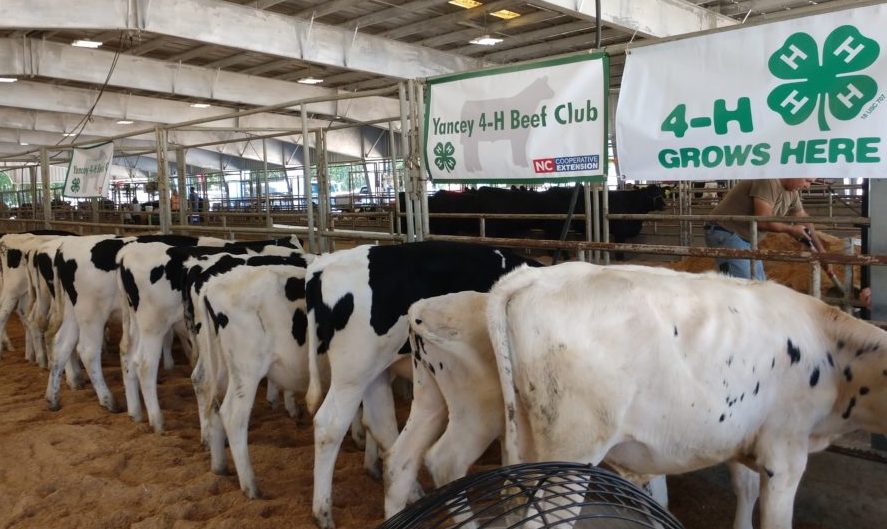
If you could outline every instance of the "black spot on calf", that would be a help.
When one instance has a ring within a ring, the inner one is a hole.
[[[119,251],[127,242],[118,238],[112,238],[99,241],[90,249],[91,257],[91,261],[97,269],[108,272],[116,270],[117,268],[116,258]]]
[[[816,367],[811,374],[810,378],[809,383],[811,387],[815,387],[819,381],[820,373],[819,367]]]
[[[139,303],[140,299],[138,287],[130,269],[124,266],[120,270],[120,278],[129,304],[134,310],[138,310]]]
[[[289,277],[286,282],[285,287],[285,295],[289,301],[294,301],[298,299],[303,299],[305,296],[305,283],[304,278],[294,277]]]
[[[150,272],[149,278],[151,283],[155,284],[163,278],[165,270],[165,265],[160,265],[153,268]]]
[[[54,280],[54,271],[51,257],[45,253],[41,252],[36,255],[34,262],[34,265],[46,283],[51,296],[55,297]]]
[[[859,393],[862,397],[863,396],[868,394],[870,390],[868,387],[864,386],[862,386],[861,388],[860,386]]]
[[[787,353],[790,359],[790,364],[795,364],[799,362],[801,356],[799,348],[793,344],[792,340],[788,338],[787,345]]]
[[[324,354],[328,349],[331,341],[336,331],[344,329],[347,324],[354,309],[354,297],[352,293],[347,294],[338,300],[331,309],[322,298],[322,272],[315,272],[306,285],[306,302],[309,313],[314,310],[317,339],[318,337],[317,354]]]
[[[856,398],[852,397],[849,402],[849,404],[847,408],[843,414],[842,413],[842,418],[846,420],[850,417],[852,410],[855,407],[856,403]]]
[[[294,312],[292,320],[292,329],[291,331],[293,336],[299,345],[304,345],[306,341],[307,325],[307,317],[304,311],[300,308]]]
[[[760,382],[758,381],[753,392],[753,395],[757,395],[759,391],[760,387]]]
[[[13,248],[9,248],[7,252],[7,264],[10,269],[16,268],[20,265],[22,258],[22,253],[20,250]]]
[[[674,336],[677,337],[678,335],[678,330],[676,326],[674,326]]]
[[[54,259],[55,267],[59,276],[59,280],[63,288],[67,294],[73,305],[76,305],[77,299],[77,293],[74,282],[75,274],[77,268],[77,264],[75,260],[65,261],[62,252],[57,252]]]
[[[827,360],[829,364],[830,367],[834,367],[834,362],[831,353],[827,353]]]
[[[205,304],[210,316],[214,326],[215,332],[218,333],[219,329],[225,327],[228,323],[228,318],[225,314],[221,313],[216,313],[212,307],[211,303],[209,298],[204,298]]]
[[[852,372],[849,365],[844,369],[843,373],[847,382],[848,382],[852,381],[853,377]]]

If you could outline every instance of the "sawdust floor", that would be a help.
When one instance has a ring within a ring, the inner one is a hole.
[[[0,361],[0,528],[135,529],[238,528],[312,528],[311,505],[313,448],[311,426],[300,426],[282,411],[270,411],[261,393],[251,421],[250,447],[253,464],[266,499],[249,501],[240,492],[235,476],[218,476],[209,471],[209,456],[200,445],[196,407],[187,366],[181,360],[174,370],[161,373],[160,396],[168,431],[157,436],[144,424],[134,424],[126,414],[111,414],[99,407],[91,387],[76,392],[63,387],[61,411],[49,412],[43,399],[47,373],[23,360],[23,332],[15,316],[8,327],[17,351],[6,351]],[[831,453],[813,455],[796,501],[796,529],[884,529],[887,518],[887,465]],[[690,529],[730,529],[734,506],[725,469],[715,468],[669,479],[672,512]],[[362,454],[347,436],[335,470],[334,515],[340,529],[373,528],[382,521],[382,486],[362,471]],[[113,354],[105,354],[105,376],[119,403],[124,401],[118,361]],[[494,464],[496,450],[490,450],[483,463]],[[409,408],[402,402],[401,415]]]

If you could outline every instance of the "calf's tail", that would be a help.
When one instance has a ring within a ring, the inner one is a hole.
[[[318,362],[318,346],[317,329],[315,319],[315,312],[309,305],[307,317],[307,345],[309,376],[309,384],[305,399],[307,408],[310,414],[314,415],[321,404],[323,395],[322,382]]]
[[[489,335],[493,346],[504,403],[505,419],[503,450],[503,466],[520,462],[519,448],[520,444],[518,421],[519,404],[517,401],[514,383],[514,363],[510,337],[508,307],[509,303],[515,294],[532,283],[537,275],[536,269],[522,266],[499,280],[490,292],[487,307],[487,323]]]

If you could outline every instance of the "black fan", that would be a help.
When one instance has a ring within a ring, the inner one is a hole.
[[[553,462],[514,465],[464,477],[433,492],[380,525],[377,529],[513,528],[614,529],[684,529],[680,523],[641,489],[610,471],[580,463]]]

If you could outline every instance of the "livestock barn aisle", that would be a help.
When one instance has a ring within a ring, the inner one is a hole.
[[[160,397],[167,421],[167,433],[155,436],[145,423],[135,424],[124,414],[110,414],[98,406],[90,387],[80,391],[62,390],[63,408],[57,412],[48,412],[43,398],[47,372],[23,361],[23,331],[15,316],[7,327],[16,350],[4,352],[0,367],[0,529],[43,529],[47,527],[77,527],[82,529],[149,528],[314,528],[311,512],[313,444],[311,426],[300,426],[282,410],[271,411],[260,394],[251,421],[250,452],[265,498],[251,501],[240,492],[235,476],[218,476],[209,471],[209,455],[200,445],[196,403],[185,359],[177,353],[175,370],[161,373]],[[832,453],[824,453],[812,456],[796,501],[796,529],[882,529],[887,513],[884,491],[887,486],[887,465]],[[734,504],[725,468],[719,467],[669,479],[671,510],[687,529],[731,529]],[[382,487],[362,470],[362,452],[347,436],[335,470],[334,513],[340,529],[361,529],[372,527],[382,522]],[[119,402],[123,402],[122,383],[115,349],[103,358],[105,377]],[[492,448],[484,458],[483,470],[497,464],[498,449]],[[398,404],[401,417],[408,411],[407,403]]]

